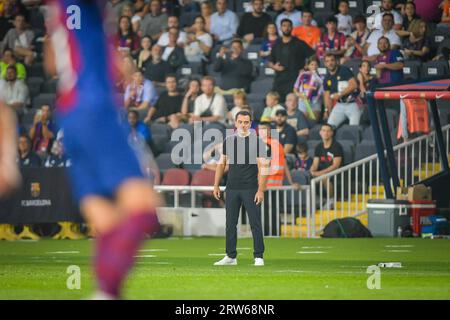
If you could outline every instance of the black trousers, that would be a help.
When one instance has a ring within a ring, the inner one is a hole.
[[[226,194],[226,254],[231,258],[236,258],[237,254],[236,248],[237,244],[237,225],[242,204],[246,209],[250,224],[253,237],[254,255],[255,258],[263,258],[264,248],[263,234],[261,222],[261,204],[257,205],[254,200],[257,189],[241,190],[233,190],[227,189]]]

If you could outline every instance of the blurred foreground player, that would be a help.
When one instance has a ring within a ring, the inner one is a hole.
[[[64,130],[64,141],[68,156],[72,159],[73,165],[69,169],[74,191],[82,212],[88,222],[92,225],[97,236],[96,256],[94,261],[95,273],[98,284],[98,291],[93,299],[119,299],[124,279],[134,263],[134,257],[145,236],[156,232],[159,226],[154,208],[158,205],[158,198],[148,180],[144,178],[138,161],[127,141],[125,130],[119,122],[118,106],[114,99],[114,52],[110,46],[107,32],[103,28],[103,8],[106,1],[82,1],[55,0],[50,2],[50,14],[47,28],[51,33],[45,44],[44,64],[49,74],[57,74],[59,79],[57,105],[57,113],[59,124]],[[70,5],[78,5],[81,13],[81,24],[72,29],[70,22],[71,17],[67,12]]]

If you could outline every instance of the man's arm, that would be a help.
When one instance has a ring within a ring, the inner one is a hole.
[[[267,179],[269,175],[270,167],[270,159],[266,158],[257,158],[258,172],[258,189],[255,195],[255,199],[254,200],[257,205],[258,205],[263,201],[264,197],[264,192],[266,191],[266,187]]]
[[[328,173],[333,171],[337,169],[341,166],[342,161],[342,157],[338,156],[340,157],[335,157],[331,166],[327,168],[320,171],[316,171],[316,175],[314,176],[321,176]]]
[[[291,153],[292,149],[293,151],[293,146],[295,145],[291,144],[285,144],[284,147],[284,153],[287,154]]]
[[[221,195],[220,188],[219,186],[224,174],[226,165],[227,165],[227,156],[223,154],[222,154],[217,164],[215,172],[214,185],[214,189],[213,194],[216,199],[219,200]]]
[[[319,157],[314,157],[312,167],[311,165],[310,172],[313,177],[314,177],[318,169],[320,160]]]

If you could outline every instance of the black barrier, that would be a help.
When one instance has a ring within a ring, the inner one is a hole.
[[[63,221],[82,222],[83,220],[81,216],[77,205],[73,199],[71,189],[66,172],[64,168],[24,168],[22,171],[22,184],[20,189],[8,199],[0,202],[0,223],[17,224],[48,223]]]

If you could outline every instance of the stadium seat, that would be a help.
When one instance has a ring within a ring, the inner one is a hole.
[[[261,45],[259,44],[250,44],[245,50],[245,57],[250,60],[253,61],[259,61],[259,51],[261,47]]]
[[[336,136],[337,141],[344,140],[350,140],[354,142],[354,144],[356,144],[360,142],[361,138],[361,127],[359,126],[344,125],[337,129]]]
[[[183,169],[187,170],[191,175],[192,177],[197,171],[202,170],[201,165],[202,164],[196,164],[190,163],[192,164],[184,164],[182,165]],[[201,154],[200,156],[202,156]],[[192,159],[194,159],[193,157]]]
[[[29,66],[27,66],[27,77],[38,77],[44,79],[45,79],[45,74],[44,70],[43,65],[42,63],[34,63],[33,65]]]
[[[214,180],[215,172],[210,170],[199,170],[194,173],[194,174],[191,181],[191,186],[213,186],[214,184]]]
[[[185,186],[189,185],[190,181],[190,176],[188,171],[184,169],[178,168],[172,168],[170,169],[169,169],[164,173],[161,185]]]
[[[162,153],[168,150],[165,149],[166,146],[169,142],[169,137],[168,135],[160,134],[159,133],[157,134],[152,135],[152,138],[153,144],[157,150],[155,150],[159,153]]]
[[[202,70],[203,66],[202,62],[191,62],[178,68],[176,73],[178,79],[183,78],[189,78],[196,75],[202,75],[203,71]]]
[[[368,7],[373,5],[377,6],[381,6],[381,2],[383,1],[379,0],[365,0],[365,8],[369,8]]]
[[[164,135],[168,137],[170,137],[171,129],[167,124],[162,123],[158,123],[154,122],[156,123],[151,123],[149,127],[153,135]]]
[[[56,95],[51,93],[40,93],[37,97],[33,98],[32,103],[32,108],[39,108],[44,105],[48,105],[52,108],[56,107],[55,106],[55,103]]]
[[[365,1],[363,0],[350,0],[349,3],[350,11],[349,11],[353,18],[354,17],[359,14],[364,14],[365,16]],[[338,4],[338,1],[337,2]]]
[[[311,140],[311,139],[307,141],[308,151],[315,150],[315,149],[319,143],[320,144],[323,141],[319,140]]]
[[[313,9],[314,19],[317,23],[318,27],[324,28],[325,26],[325,21],[332,15],[336,13],[332,10],[324,11],[317,11]]]
[[[251,85],[251,93],[254,94],[258,94],[261,98],[261,100],[265,98],[265,96],[268,92],[272,90],[273,86],[273,79],[271,78],[259,78],[259,79],[252,82]]]
[[[362,141],[360,142],[367,141],[374,141],[373,129],[370,125],[363,130],[362,137]]]
[[[200,15],[200,13],[196,12],[185,12],[180,15],[179,23],[181,28],[188,27],[192,26],[194,23],[196,17]]]
[[[44,82],[44,81],[42,78],[38,77],[29,77],[26,81],[26,83],[29,89],[30,97],[33,98],[37,96],[38,96],[41,91],[41,87]]]
[[[354,159],[354,161],[357,161],[363,159],[376,153],[376,149],[375,142],[373,141],[362,141],[355,150]]]
[[[234,3],[234,12],[239,13],[244,13],[246,12],[246,8],[247,6],[251,6],[251,0],[235,0]]]
[[[421,61],[417,60],[406,60],[404,64],[403,72],[405,80],[406,79],[419,79],[422,66],[422,65]]]
[[[327,0],[312,0],[311,3],[311,11],[314,12],[332,12],[334,9],[333,1]]]
[[[309,140],[321,140],[321,138],[319,133],[321,128],[321,125],[317,125],[310,129],[309,136]]]
[[[338,140],[340,139],[336,140],[340,143],[343,149],[344,153],[344,158],[343,165],[347,165],[353,162],[354,156],[355,145],[353,141],[351,140]]]
[[[268,77],[273,78],[275,75],[275,71],[271,68],[267,66],[264,65],[260,66],[259,77],[260,78],[266,78]]]
[[[54,79],[50,79],[46,81],[42,84],[41,91],[43,93],[51,93],[55,94],[57,91],[57,87],[58,81]]]
[[[448,74],[449,69],[448,62],[446,61],[431,61],[424,63],[422,66],[422,77],[428,77],[443,76],[447,74]]]
[[[172,161],[171,157],[171,153],[163,153],[159,155],[158,156],[156,159],[157,164],[161,172],[165,173],[168,169],[174,168],[177,167]]]

